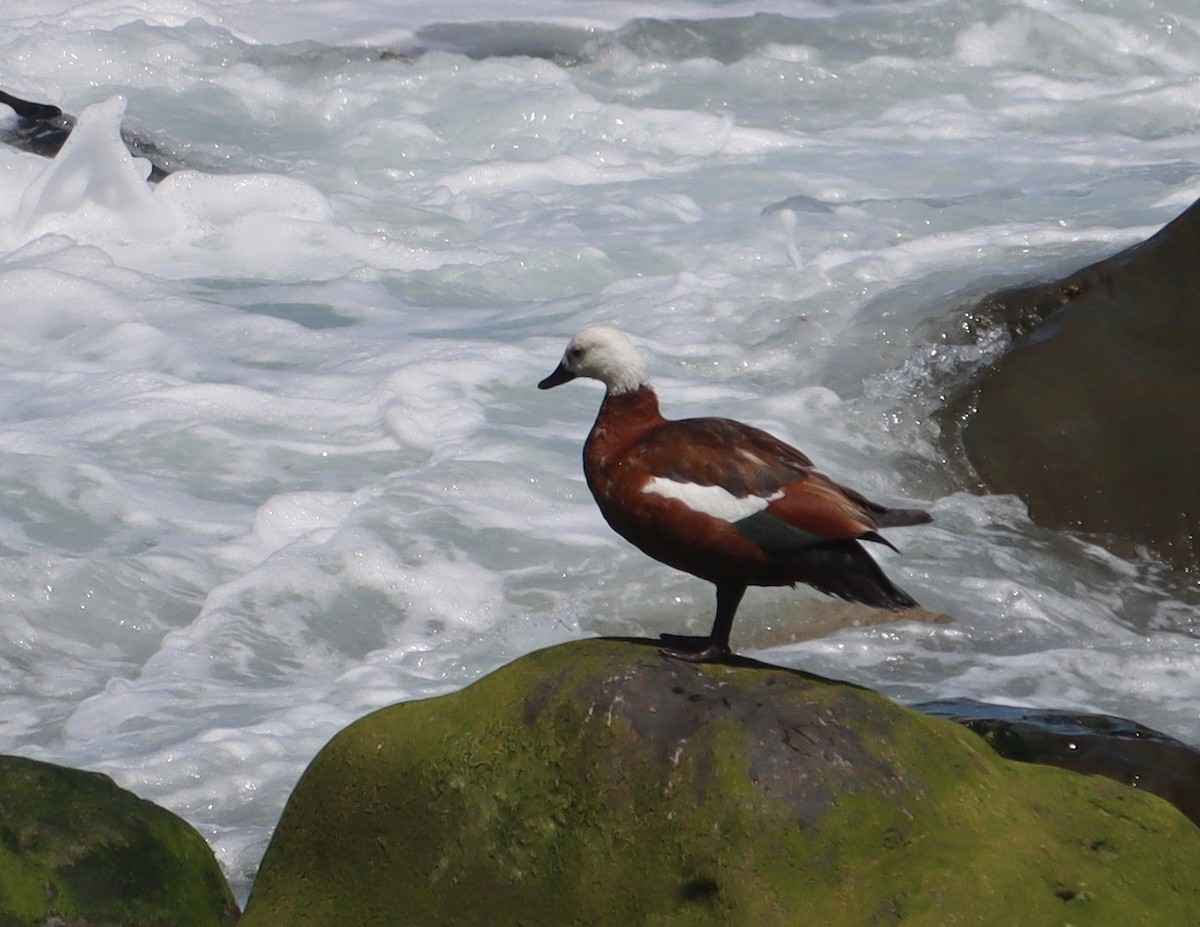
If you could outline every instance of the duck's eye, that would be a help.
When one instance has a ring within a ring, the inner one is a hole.
[[[575,362],[581,359],[584,353],[584,349],[581,347],[575,346],[577,347],[572,347],[568,350],[567,355],[569,361]]]

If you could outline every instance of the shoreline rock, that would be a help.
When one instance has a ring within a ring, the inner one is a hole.
[[[455,694],[383,708],[350,725],[319,752],[295,789],[267,851],[241,924],[245,927],[341,923],[370,924],[702,924],[945,925],[1186,923],[1200,919],[1200,882],[1194,878],[1200,831],[1168,802],[1106,779],[1004,760],[963,726],[908,710],[869,690],[747,660],[700,667],[663,659],[649,643],[593,639],[530,653]]]
[[[1200,750],[1137,723],[1112,716],[1004,706],[963,699],[924,702],[911,707],[924,713],[959,722],[981,736],[1000,756],[1017,761],[1050,765],[1077,772],[1102,775],[1166,799],[1200,828]]]
[[[1055,281],[1002,290],[980,301],[972,316],[1006,326],[1015,339],[1013,346],[948,405],[944,419],[951,433],[959,429],[965,455],[984,485],[994,492],[1017,494],[1027,503],[1032,520],[1049,527],[1085,532],[1124,556],[1144,546],[1177,570],[1200,570],[1200,482],[1194,478],[1196,452],[1200,447],[1200,367],[1195,356],[1200,337],[1200,260],[1200,205],[1198,201],[1149,239]]]
[[[7,925],[60,925],[72,927],[152,927],[233,927],[239,914],[234,898],[209,846],[199,834],[181,818],[117,786],[108,776],[12,756],[0,756],[0,923]]]

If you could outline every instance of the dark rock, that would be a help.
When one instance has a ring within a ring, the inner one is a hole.
[[[966,454],[984,484],[993,491],[1017,494],[1027,502],[1032,519],[1044,525],[1093,534],[1121,554],[1144,545],[1175,568],[1193,570],[1200,564],[1200,481],[1195,478],[1200,442],[1200,206],[1198,202],[1148,240],[1056,282],[1000,291],[984,301],[975,314],[1004,323],[1017,338],[1011,349],[950,407],[950,421],[965,420],[961,433]]]
[[[16,123],[6,126],[0,125],[0,142],[27,152],[50,158],[56,156],[76,126],[76,118],[53,105],[23,100],[0,90],[0,104],[8,105],[17,115]],[[173,172],[189,166],[182,158],[169,150],[163,143],[152,138],[131,120],[126,120],[121,127],[121,138],[132,155],[151,162],[150,183],[157,183]]]
[[[55,119],[63,115],[60,108],[51,104],[44,104],[24,100],[0,90],[0,103],[7,105],[22,119],[46,121]]]
[[[54,157],[59,151],[75,125],[74,117],[65,114],[56,106],[23,100],[0,91],[0,102],[12,108],[16,115],[16,120],[8,123],[0,123],[0,142],[23,151],[45,157]]]
[[[700,666],[665,659],[647,643],[592,640],[556,647],[521,658],[458,693],[381,709],[343,730],[313,759],[284,811],[251,893],[242,927],[519,924],[536,925],[723,924],[938,925],[1194,923],[1200,920],[1200,880],[1194,878],[1200,831],[1165,801],[1106,779],[1003,760],[963,726],[908,710],[870,691],[741,659]]]
[[[1002,756],[1014,760],[1052,765],[1077,772],[1103,775],[1130,786],[1144,789],[1169,801],[1200,827],[1200,750],[1137,723],[1115,717],[988,704],[966,699],[926,702],[912,707],[922,712],[960,722],[984,738]]]
[[[67,925],[79,927],[227,927],[237,922],[238,910],[225,879],[204,839],[181,818],[118,787],[109,777],[6,755],[0,758],[0,925]]]

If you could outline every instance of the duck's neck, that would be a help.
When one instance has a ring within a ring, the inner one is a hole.
[[[619,456],[644,435],[664,421],[660,412],[657,395],[651,386],[644,385],[632,390],[606,393],[584,448],[585,470],[593,466],[604,467],[609,460]]]

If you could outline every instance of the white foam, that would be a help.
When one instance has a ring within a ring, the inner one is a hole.
[[[152,168],[148,162],[131,157],[119,138],[119,127],[127,102],[120,96],[86,108],[79,114],[77,124],[55,159],[24,192],[10,231],[23,241],[35,234],[62,230],[64,216],[69,217],[68,227],[97,225],[114,235],[128,239],[152,239],[166,234],[172,226],[171,218],[158,204],[146,181]]]

